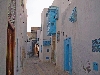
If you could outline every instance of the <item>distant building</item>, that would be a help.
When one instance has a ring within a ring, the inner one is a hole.
[[[29,40],[30,40],[32,36],[31,33],[32,32],[27,32],[28,41]]]
[[[40,36],[41,30],[37,30],[37,44],[39,44]]]
[[[31,27],[31,39],[36,39],[37,41],[37,30],[40,30],[42,28],[40,27]]]

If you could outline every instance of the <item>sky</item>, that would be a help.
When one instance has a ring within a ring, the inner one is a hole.
[[[53,0],[27,0],[26,9],[27,7],[27,16],[28,14],[27,21],[27,32],[31,32],[31,27],[40,27],[41,25],[41,12],[42,12],[44,8],[48,8],[51,4],[52,6]]]

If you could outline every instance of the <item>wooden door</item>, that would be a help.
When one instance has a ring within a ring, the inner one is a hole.
[[[15,36],[15,31],[13,27],[12,27],[10,23],[8,23],[7,34],[7,50],[6,63],[6,75],[14,75],[14,46],[15,42],[14,44]]]

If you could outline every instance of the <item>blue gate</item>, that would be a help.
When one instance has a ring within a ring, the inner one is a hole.
[[[64,69],[65,71],[69,71],[69,74],[72,75],[72,49],[71,42],[71,38],[68,38],[64,40]]]

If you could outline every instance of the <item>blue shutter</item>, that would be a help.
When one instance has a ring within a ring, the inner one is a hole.
[[[56,21],[58,18],[58,8],[55,6],[50,6],[46,14],[47,18],[47,31],[48,35],[47,33],[48,36],[55,35],[56,33]]]

